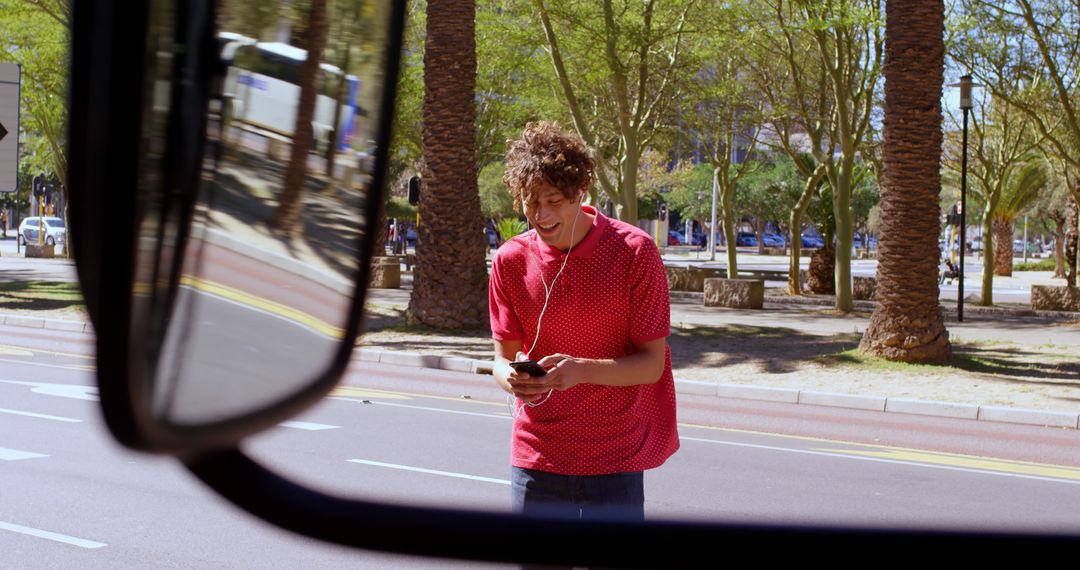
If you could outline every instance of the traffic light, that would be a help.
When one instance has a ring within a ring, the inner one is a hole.
[[[408,186],[408,201],[410,205],[418,205],[420,201],[421,181],[420,176],[413,176],[409,179]]]
[[[658,210],[658,219],[661,221],[665,221],[667,218],[668,209],[666,203],[660,203]]]

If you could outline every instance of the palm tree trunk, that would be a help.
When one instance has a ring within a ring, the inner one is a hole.
[[[1012,236],[1013,234],[1011,221],[1007,222],[996,218],[993,223],[992,245],[993,251],[986,251],[986,260],[992,259],[994,267],[994,274],[998,276],[1012,276],[1012,271],[1013,251]]]
[[[479,328],[488,326],[488,276],[486,266],[487,239],[484,233],[477,182],[475,121],[476,117],[475,96],[476,61],[475,38],[475,0],[427,0],[427,32],[424,56],[424,122],[422,140],[424,161],[413,290],[407,313],[410,322],[442,328]]]
[[[940,229],[939,208],[942,125],[941,101],[944,63],[944,0],[886,0],[886,30],[883,171],[880,206],[882,226],[879,241],[877,305],[859,347],[864,352],[889,359],[913,362],[938,361],[950,358],[951,348],[939,300],[937,239]]]
[[[328,24],[326,10],[327,0],[311,0],[309,15],[309,26],[306,32],[307,59],[300,67],[298,77],[300,92],[289,164],[286,172],[281,196],[273,221],[273,225],[287,234],[296,236],[302,233],[303,227],[301,223],[302,205],[307,169],[307,162],[313,136],[312,123],[318,91],[319,72],[322,55],[326,42]]]
[[[993,296],[992,289],[995,270],[994,264],[987,261],[983,263],[980,304],[984,306],[991,306],[993,303]],[[993,208],[993,204],[987,204],[982,214],[982,234],[988,236],[993,234],[993,219],[992,214]],[[983,241],[985,260],[993,259],[993,254],[996,249],[992,239]]]

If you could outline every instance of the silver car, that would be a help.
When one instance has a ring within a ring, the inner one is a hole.
[[[19,233],[27,244],[36,244],[39,240],[39,232],[43,235],[42,240],[44,244],[51,245],[64,244],[66,241],[66,227],[62,218],[56,217],[42,217],[34,216],[24,219],[19,226]]]

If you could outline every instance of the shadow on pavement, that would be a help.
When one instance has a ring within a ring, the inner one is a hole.
[[[302,210],[302,233],[300,237],[290,236],[273,226],[272,220],[278,205],[287,163],[268,160],[246,152],[239,152],[236,159],[223,162],[217,173],[204,189],[204,200],[211,209],[240,224],[254,230],[263,239],[275,241],[292,257],[302,259],[306,251],[312,251],[332,270],[347,279],[351,279],[356,267],[356,257],[363,228],[363,221],[360,213],[363,206],[363,195],[360,191],[348,190],[338,187],[337,183],[315,175],[310,169],[305,180]],[[225,231],[232,229],[222,224],[220,216],[206,220],[209,225]],[[308,247],[301,249],[298,240]]]

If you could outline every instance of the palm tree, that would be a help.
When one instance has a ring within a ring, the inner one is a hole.
[[[480,328],[488,324],[486,255],[487,241],[483,228],[478,190],[475,143],[475,98],[476,66],[475,33],[475,0],[428,0],[424,69],[423,184],[419,208],[420,218],[417,242],[417,262],[408,313],[409,322],[444,328]]]
[[[305,46],[308,57],[298,70],[298,81],[300,89],[293,140],[291,145],[290,160],[286,171],[279,205],[274,214],[273,224],[285,233],[295,236],[303,232],[301,221],[304,186],[307,176],[307,159],[313,137],[313,120],[320,76],[320,64],[327,37],[328,24],[326,0],[311,0],[308,28],[305,33]]]
[[[938,289],[940,162],[942,143],[942,114],[940,102],[942,93],[944,61],[944,6],[942,0],[886,0],[886,29],[883,170],[880,207],[882,224],[879,245],[877,304],[859,348],[869,354],[909,362],[940,361],[950,357],[951,349],[939,299]]]
[[[1013,257],[1013,221],[1034,202],[1048,182],[1047,175],[1038,163],[1028,162],[1017,171],[1010,172],[1004,182],[999,196],[986,210],[990,215],[984,217],[983,235],[993,236],[991,240],[984,239],[984,256],[988,262],[984,263],[982,305],[992,304],[992,279],[994,275],[1011,277]]]

